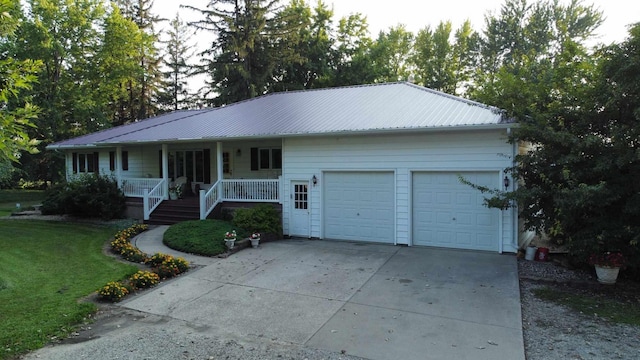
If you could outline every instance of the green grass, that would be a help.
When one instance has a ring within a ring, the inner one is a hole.
[[[224,240],[225,233],[233,230],[237,230],[238,239],[246,238],[249,234],[245,231],[235,228],[228,222],[220,220],[195,220],[193,221],[186,221],[173,225],[165,232],[163,240],[164,244],[171,248],[184,252],[189,253],[207,256],[214,256],[226,251]]]
[[[54,337],[62,337],[83,321],[86,316],[97,309],[96,304],[79,301],[111,280],[120,280],[134,273],[138,268],[120,262],[101,253],[103,246],[114,234],[117,229],[111,228],[41,221],[11,220],[0,220],[0,330],[0,359],[11,358],[19,354],[42,347]]]
[[[42,200],[45,198],[44,191],[38,190],[23,190],[5,189],[0,191],[0,216],[6,216],[11,215],[12,212],[16,211],[16,203],[20,203],[22,209],[26,209],[34,205],[42,203]]]
[[[597,317],[606,318],[616,323],[622,323],[640,326],[640,307],[638,304],[622,302],[613,300],[582,295],[556,290],[547,287],[534,290],[534,293],[538,298],[566,306],[570,308],[588,315],[598,314]]]

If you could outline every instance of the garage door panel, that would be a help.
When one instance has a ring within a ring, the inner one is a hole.
[[[327,172],[324,177],[325,185],[325,212],[324,237],[336,239],[369,241],[394,243],[395,217],[394,177],[392,172]]]
[[[489,187],[496,187],[499,182],[499,172],[415,172],[412,179],[412,210],[413,244],[418,245],[436,246],[456,248],[486,250],[498,250],[499,211],[485,207],[483,195],[473,188],[460,182],[458,176],[460,174],[473,183]]]

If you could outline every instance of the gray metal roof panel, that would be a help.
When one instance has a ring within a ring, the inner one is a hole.
[[[399,130],[496,125],[503,122],[502,113],[497,109],[475,102],[407,83],[380,84],[290,92],[274,93],[218,108],[174,113],[79,138],[56,144],[86,143],[89,139],[97,143],[111,144],[118,143],[232,138],[304,135],[351,132],[388,131]]]

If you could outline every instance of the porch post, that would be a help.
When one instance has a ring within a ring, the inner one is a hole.
[[[123,184],[121,170],[122,172],[122,149],[121,145],[116,147],[115,166],[115,174],[118,186],[118,187],[122,189]]]
[[[216,159],[217,167],[217,181],[219,181],[223,179],[223,151],[222,142],[217,142],[216,145],[216,155],[217,161]]]
[[[169,176],[168,177],[169,172],[168,165],[168,145],[166,144],[162,144],[162,171],[163,177],[165,184],[165,188],[163,189],[164,195],[164,200],[168,200]]]

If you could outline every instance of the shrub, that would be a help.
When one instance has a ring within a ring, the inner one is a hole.
[[[130,292],[128,288],[124,285],[118,282],[109,282],[103,287],[98,291],[98,294],[101,299],[113,302],[119,302]]]
[[[227,249],[224,244],[225,233],[234,230],[233,225],[226,221],[206,219],[208,220],[196,220],[180,222],[171,226],[164,234],[163,243],[171,248],[187,253],[209,256],[214,256],[225,252]],[[251,233],[238,229],[237,235],[240,240]]]
[[[233,221],[233,225],[251,232],[257,232],[281,235],[282,231],[281,224],[281,214],[272,206],[268,204],[261,204],[252,208],[246,209],[236,209]]]
[[[159,275],[155,273],[148,271],[139,271],[132,275],[129,279],[129,283],[132,288],[137,289],[144,289],[152,287],[158,284],[160,279]]]
[[[47,191],[46,198],[43,202],[42,210],[43,214],[68,214],[83,218],[100,218],[106,220],[117,218],[122,218],[126,209],[125,197],[122,191],[118,188],[117,181],[112,177],[92,174],[79,176],[73,181],[66,183],[57,184]]]

